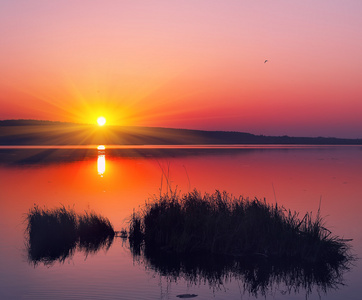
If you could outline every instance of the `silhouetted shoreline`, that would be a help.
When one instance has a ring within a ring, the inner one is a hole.
[[[31,120],[4,120],[0,122],[0,145],[90,145],[97,144],[120,145],[228,145],[232,144],[237,145],[244,145],[248,144],[261,145],[276,145],[280,144],[289,145],[362,145],[362,139],[352,139],[328,137],[304,137],[274,136],[256,135],[242,132],[222,131],[210,131],[152,127],[122,126],[111,126],[101,127],[94,125]]]

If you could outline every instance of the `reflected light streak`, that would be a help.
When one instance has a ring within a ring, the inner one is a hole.
[[[101,145],[97,147],[98,151],[97,166],[98,176],[99,174],[102,178],[105,171],[105,146],[103,145]]]

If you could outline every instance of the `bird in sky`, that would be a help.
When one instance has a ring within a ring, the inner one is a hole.
[[[265,60],[264,63],[267,63],[268,61],[269,60]]]

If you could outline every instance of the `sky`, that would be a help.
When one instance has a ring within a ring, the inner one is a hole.
[[[159,1],[121,0],[117,1],[75,0],[52,1],[44,0],[0,0],[0,119],[35,119],[87,123],[95,123],[98,116],[105,115],[108,125],[149,126],[211,130],[240,131],[266,135],[323,136],[362,138],[362,0],[305,0],[301,1],[281,0],[265,1],[207,0]]]

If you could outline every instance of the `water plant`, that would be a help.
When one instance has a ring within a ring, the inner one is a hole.
[[[197,190],[180,196],[175,193],[162,195],[146,205],[142,211],[133,214],[131,218],[129,239],[131,244],[143,243],[145,248],[172,253],[184,254],[191,253],[201,253],[229,255],[234,257],[247,256],[260,256],[273,258],[294,259],[308,263],[321,263],[338,264],[348,259],[348,245],[347,240],[332,236],[330,231],[324,227],[323,219],[318,212],[314,219],[311,212],[300,218],[297,212],[293,212],[277,205],[269,204],[264,200],[231,197],[228,193],[217,191],[213,194],[201,195]]]
[[[96,214],[93,212],[86,212],[83,214],[78,214],[71,208],[62,207],[53,209],[42,208],[36,205],[26,214],[27,228],[26,226],[28,260],[35,265],[41,262],[47,265],[51,264],[56,261],[63,262],[74,254],[75,249],[79,249],[87,254],[96,252],[102,248],[108,249],[112,244],[115,233],[112,225],[108,219]]]
[[[223,284],[232,278],[243,281],[244,291],[255,296],[264,296],[274,289],[287,293],[305,291],[307,297],[315,289],[318,293],[337,288],[343,284],[343,274],[348,270],[354,258],[350,253],[348,240],[333,236],[325,226],[319,210],[314,218],[310,212],[299,218],[298,212],[293,212],[277,205],[269,204],[264,200],[237,198],[226,193],[217,191],[213,194],[201,195],[197,190],[186,194],[169,193],[158,196],[141,210],[132,214],[130,222],[129,237],[131,249],[135,259],[144,264],[147,270],[153,270],[162,276],[166,276],[170,282],[182,278],[192,285],[207,282],[214,289],[222,288]]]

